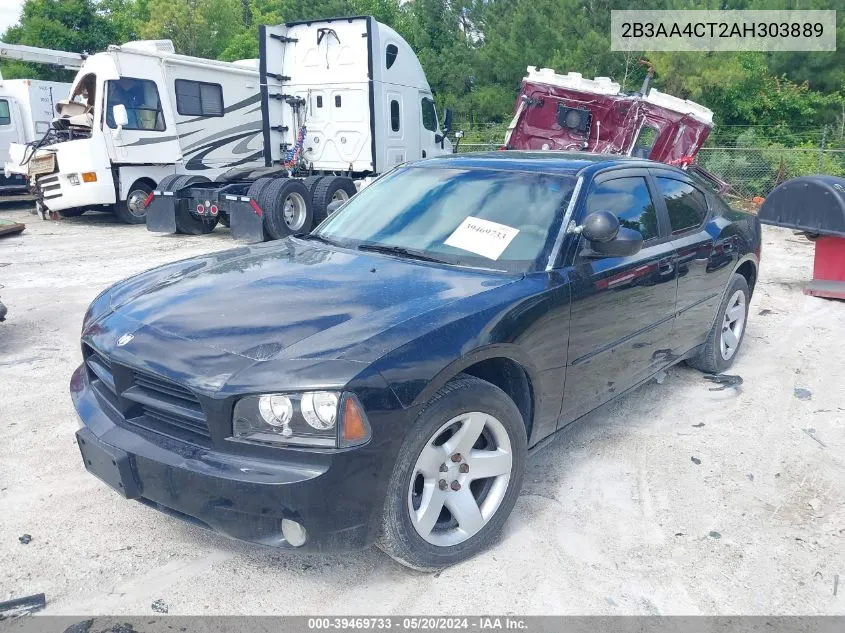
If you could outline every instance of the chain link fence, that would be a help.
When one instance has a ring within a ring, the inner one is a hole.
[[[784,131],[762,126],[728,126],[724,128],[716,127],[695,160],[699,165],[731,185],[730,195],[743,200],[764,197],[777,185],[787,179],[813,174],[845,176],[845,130],[828,128]],[[465,132],[458,146],[458,153],[499,150],[504,140],[508,123],[479,124],[461,127],[460,123],[455,127]]]

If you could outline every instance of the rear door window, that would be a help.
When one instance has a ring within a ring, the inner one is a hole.
[[[596,211],[609,211],[618,217],[621,226],[638,231],[642,234],[644,242],[659,237],[659,227],[656,209],[644,177],[638,176],[613,179],[596,185],[589,195],[586,202],[586,215]]]
[[[666,205],[672,234],[679,234],[701,226],[706,218],[708,211],[706,199],[703,193],[693,186],[682,181],[666,177],[656,177],[655,180]]]

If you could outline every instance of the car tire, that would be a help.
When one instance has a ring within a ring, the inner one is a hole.
[[[333,201],[340,200],[345,202],[357,192],[354,182],[350,178],[335,176],[326,176],[318,182],[314,190],[313,198],[314,210],[314,223],[318,224],[324,221],[328,216],[328,207]]]
[[[495,542],[515,504],[521,488],[527,449],[526,427],[521,414],[512,400],[499,388],[478,378],[461,374],[441,388],[422,410],[401,447],[389,483],[377,546],[401,564],[422,571],[435,571],[472,557]],[[455,459],[449,443],[457,443],[458,453],[477,429],[481,429],[471,450]],[[471,480],[475,464],[477,473],[481,463],[489,464],[488,471],[499,475]],[[452,508],[463,508],[459,514],[452,514]],[[482,462],[494,455],[497,462]],[[484,452],[491,452],[491,456],[478,456]]]
[[[144,224],[146,221],[146,209],[144,203],[149,193],[153,191],[153,187],[145,181],[137,181],[130,186],[126,200],[117,202],[114,207],[115,215],[123,222],[129,224]]]
[[[187,204],[183,201],[177,205],[176,214],[176,225],[178,233],[193,235],[201,235],[211,233],[217,225],[219,216],[200,216],[193,211],[190,204]],[[196,184],[210,182],[208,178],[201,176],[183,175],[177,177],[170,185],[170,190],[175,190],[187,187]]]
[[[268,201],[267,206],[261,205],[265,215],[267,231],[273,239],[281,239],[291,234],[304,233],[310,232],[313,227],[313,215],[310,192],[300,179],[278,178],[263,190],[262,195]]]
[[[230,219],[228,214],[222,213],[219,216],[218,220],[221,225],[227,228],[230,228]]]
[[[747,282],[743,275],[733,274],[713,325],[701,350],[695,357],[687,360],[687,364],[703,372],[711,374],[719,374],[730,368],[737,356],[744,338],[747,322],[750,290]]]

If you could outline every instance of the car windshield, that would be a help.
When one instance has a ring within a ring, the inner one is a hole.
[[[544,267],[560,227],[564,210],[574,187],[574,176],[497,170],[407,167],[387,175],[363,190],[319,227],[313,235],[347,247],[386,252],[393,255],[440,261],[451,264],[517,272],[526,272]]]

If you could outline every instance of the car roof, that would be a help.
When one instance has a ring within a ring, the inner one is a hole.
[[[586,170],[593,172],[613,167],[624,167],[663,168],[686,174],[680,169],[659,162],[625,156],[582,152],[534,151],[507,150],[501,151],[454,154],[430,158],[410,163],[412,167],[441,168],[488,169],[564,174],[573,175]]]

